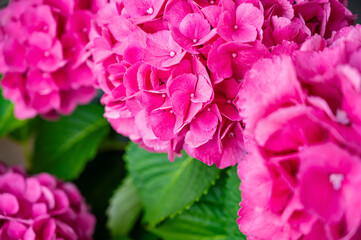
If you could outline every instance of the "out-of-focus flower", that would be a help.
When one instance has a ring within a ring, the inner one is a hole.
[[[243,198],[238,222],[241,230],[252,239],[348,239],[355,240],[360,238],[361,220],[361,207],[356,203],[361,201],[361,196],[357,188],[361,181],[361,152],[359,146],[361,139],[360,123],[361,117],[359,104],[361,100],[361,68],[360,59],[361,43],[360,39],[361,25],[345,28],[334,34],[328,43],[317,36],[310,39],[298,50],[290,56],[283,55],[260,61],[246,74],[244,87],[239,94],[239,103],[245,123],[245,141],[251,156],[239,165],[239,174],[242,181],[241,187]]]
[[[15,167],[9,168],[1,163],[0,170],[0,238],[6,240],[41,240],[50,239],[79,240],[91,240],[95,225],[95,217],[89,212],[86,204],[76,186],[71,183],[58,181],[54,176],[44,173],[32,176],[27,176],[21,167]]]
[[[70,114],[78,104],[88,103],[94,95],[94,80],[88,62],[90,55],[86,47],[89,41],[88,34],[90,30],[91,20],[98,8],[102,7],[107,1],[103,0],[94,1],[86,0],[56,1],[50,0],[12,0],[6,8],[0,11],[0,72],[4,74],[4,78],[1,82],[4,96],[15,103],[15,114],[17,118],[23,119],[33,117],[38,114],[46,118],[55,118],[60,114]]]

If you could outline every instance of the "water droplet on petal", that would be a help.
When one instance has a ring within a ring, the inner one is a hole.
[[[45,57],[49,57],[50,56],[50,52],[49,51],[45,51],[44,54]]]
[[[232,57],[235,58],[237,57],[237,53],[232,53]]]
[[[227,104],[230,104],[231,102],[231,100],[229,98],[227,101]]]
[[[350,121],[348,117],[346,112],[340,109],[337,109],[336,114],[336,120],[340,123],[344,125],[348,125],[350,122]]]
[[[197,43],[199,41],[197,39],[193,39],[193,43]]]
[[[236,30],[240,28],[239,27],[238,25],[234,25],[234,29]]]
[[[332,183],[333,187],[333,189],[337,191],[342,187],[342,183],[344,179],[344,175],[342,174],[331,174],[329,177],[329,181]]]
[[[191,98],[194,98],[196,96],[194,95],[196,94],[192,93],[190,94]]]
[[[44,32],[48,31],[48,29],[49,29],[47,25],[44,25],[42,29],[43,29]]]
[[[227,135],[232,138],[236,135],[232,132],[231,132]]]
[[[162,94],[162,97],[165,98],[166,96],[166,94]]]
[[[152,8],[148,8],[146,12],[150,15],[154,13],[154,9]]]
[[[88,31],[88,29],[87,28],[83,28],[82,31],[82,32],[87,33]]]
[[[171,51],[170,54],[171,57],[173,57],[177,54],[173,51]]]
[[[210,2],[210,4],[214,4],[216,2],[212,0]]]

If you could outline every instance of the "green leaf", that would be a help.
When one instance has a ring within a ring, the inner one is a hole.
[[[199,199],[210,187],[215,181],[219,174],[219,170],[214,166],[210,167],[198,160],[192,158],[183,153],[183,157],[175,159],[173,163],[168,160],[167,154],[151,153],[138,147],[138,145],[131,143],[127,149],[125,157],[129,171],[134,183],[138,189],[145,209],[145,214],[143,220],[151,225],[155,225],[169,216],[174,216]]]
[[[238,239],[239,240],[246,239],[246,236],[240,232],[237,222],[238,212],[240,208],[239,204],[241,201],[241,193],[239,189],[241,181],[240,180],[237,173],[237,167],[232,167],[227,170],[227,178],[223,198],[225,216],[227,220],[227,232],[228,240]]]
[[[20,127],[28,121],[24,120],[22,121],[16,119],[13,114],[14,108],[13,104],[9,101],[4,99],[2,96],[2,91],[0,87],[0,138],[4,137],[6,134],[15,129]]]
[[[110,200],[110,204],[107,210],[108,218],[107,224],[108,228],[111,232],[113,237],[116,238],[125,237],[130,231],[136,222],[142,209],[141,201],[136,189],[130,177],[127,177],[124,181],[122,185],[117,189],[114,195]]]
[[[149,230],[160,236],[165,240],[227,240],[226,223],[227,219],[225,217],[223,209],[223,192],[225,183],[224,179],[220,179],[214,187],[212,187],[207,195],[203,196],[201,200],[193,205],[181,214],[172,219],[168,219],[157,227]]]
[[[15,141],[20,142],[18,143],[23,143],[25,144],[29,142],[30,138],[34,136],[35,133],[38,128],[41,118],[39,117],[35,117],[35,118],[27,120],[26,123],[19,127],[8,133],[8,137],[9,137]]]
[[[75,178],[81,173],[87,162],[95,156],[97,148],[100,143],[107,134],[109,130],[109,126],[107,122],[103,117],[103,109],[100,105],[89,104],[91,105],[81,106],[70,116],[61,117],[58,121],[54,122],[41,121],[35,143],[33,162],[33,171],[38,172],[46,171],[66,180],[70,180]]]

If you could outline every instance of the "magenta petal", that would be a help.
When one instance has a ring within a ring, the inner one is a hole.
[[[56,235],[56,225],[55,220],[51,219],[47,220],[49,221],[46,221],[43,227],[42,232],[43,230],[42,235],[44,240],[53,240]]]
[[[40,198],[41,194],[41,187],[39,183],[36,178],[30,178],[26,179],[26,189],[23,196],[26,199],[31,202],[35,202]]]
[[[25,181],[23,176],[19,174],[15,173],[10,173],[10,172],[0,176],[0,189],[2,189],[2,191],[5,191],[12,194],[16,196],[21,196],[23,193],[25,189]]]
[[[33,205],[31,210],[32,214],[32,216],[35,218],[33,219],[37,219],[37,218],[45,215],[48,214],[47,209],[47,207],[45,203],[37,203]]]
[[[172,139],[174,136],[173,130],[175,125],[176,118],[174,114],[175,113],[172,113],[170,109],[166,110],[160,109],[154,111],[150,113],[149,118],[149,123],[153,131],[154,135],[158,137],[160,140],[164,141]]]
[[[256,40],[258,34],[257,30],[254,26],[248,25],[240,25],[242,26],[238,27],[237,31],[235,31],[233,35],[233,39],[234,41],[245,42],[252,42]]]
[[[149,35],[146,42],[147,46],[144,57],[144,61],[149,64],[160,69],[169,67],[179,63],[184,56],[186,52],[182,52],[181,47],[176,43],[174,41],[171,35],[170,31],[163,30],[153,34]]]
[[[195,148],[196,148],[204,144],[210,140],[214,135],[217,129],[219,122],[218,109],[214,109],[217,107],[213,106],[202,112],[191,122],[189,131],[186,135],[185,141],[190,147]]]
[[[245,155],[245,149],[243,139],[243,132],[241,127],[239,123],[234,123],[234,127],[230,129],[230,130],[225,136],[222,140],[223,150],[223,152],[221,160],[217,163],[217,167],[220,168],[224,168],[238,164],[241,160],[241,157]]]
[[[181,22],[179,26],[179,29],[182,34],[193,41],[197,41],[202,38],[204,37],[210,32],[211,28],[209,23],[201,14],[197,13],[193,13],[185,16]]]
[[[174,111],[176,115],[181,116],[186,116],[186,114],[188,111],[188,110],[190,103],[190,97],[188,93],[186,93],[179,91],[177,91],[172,94],[172,106]]]
[[[194,97],[190,100],[193,102],[206,102],[210,101],[213,96],[213,89],[210,82],[209,83],[208,79],[203,76],[199,76],[198,79],[196,87]]]
[[[21,240],[34,240],[36,239],[36,235],[32,227],[29,227],[25,232],[23,236],[23,239]]]
[[[317,213],[325,219],[330,220],[339,221],[342,214],[341,198],[340,192],[338,192],[333,189],[329,179],[329,173],[320,168],[310,169],[302,175],[302,181],[300,187],[301,197],[301,201],[306,207],[318,212]]]
[[[75,233],[73,228],[65,223],[61,222],[62,221],[57,221],[56,226],[57,224],[57,234],[61,235],[65,237],[69,240],[77,240],[78,238],[77,234]]]
[[[12,215],[17,213],[19,210],[19,203],[17,199],[14,195],[8,193],[4,193],[0,195],[0,209],[7,214],[8,214]]]
[[[236,23],[240,25],[250,25],[259,30],[261,29],[264,21],[264,17],[260,9],[256,8],[253,4],[247,3],[243,3],[238,6],[236,12]]]
[[[11,41],[6,41],[4,44],[4,51],[3,49],[4,59],[5,63],[9,66],[10,70],[16,72],[24,72],[26,69],[25,55],[26,51],[25,47],[22,44],[15,40]]]
[[[70,206],[70,203],[68,198],[64,191],[60,190],[56,190],[54,191],[55,207],[55,211],[58,213],[62,213],[67,211]]]
[[[7,231],[7,235],[11,238],[17,239],[21,239],[21,238],[26,230],[27,229],[26,226],[18,222],[14,221],[10,221],[6,230]]]
[[[233,72],[232,67],[232,61],[231,57],[232,57],[230,53],[220,51],[220,46],[221,48],[220,41],[218,41],[219,43],[215,43],[213,48],[209,53],[209,57],[207,63],[208,66],[211,71],[216,74],[220,77],[224,78],[228,78],[231,77]]]

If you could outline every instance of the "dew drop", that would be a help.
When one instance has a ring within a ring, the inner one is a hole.
[[[237,53],[232,53],[232,57],[235,58],[237,57]]]
[[[240,28],[239,27],[238,25],[234,25],[234,29],[236,30]]]
[[[177,54],[173,51],[171,51],[170,54],[171,57],[173,57]]]
[[[333,186],[333,189],[337,191],[342,187],[342,183],[344,179],[344,175],[342,174],[332,174],[329,176],[329,180]]]
[[[340,109],[337,109],[336,114],[336,120],[340,123],[344,125],[348,125],[350,122],[350,121],[348,117],[346,112]]]
[[[152,8],[148,8],[146,12],[150,15],[154,13],[154,9]]]

